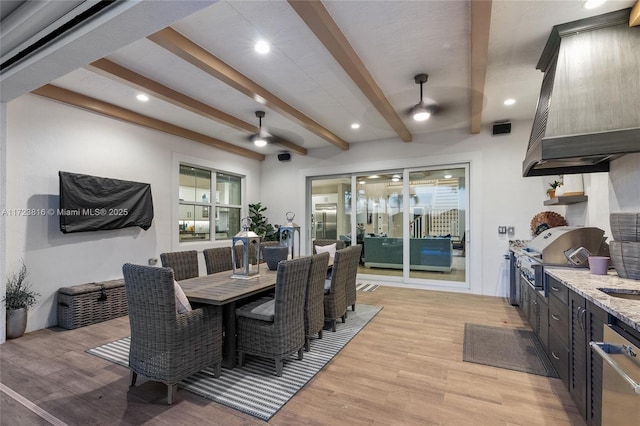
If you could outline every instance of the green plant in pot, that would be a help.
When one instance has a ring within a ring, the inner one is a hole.
[[[27,313],[28,309],[37,303],[37,298],[41,295],[32,290],[30,285],[26,280],[28,274],[26,266],[21,260],[21,266],[18,273],[14,273],[7,279],[6,286],[6,292],[3,301],[6,307],[6,335],[7,339],[11,339],[20,337],[25,333],[27,322]]]
[[[556,180],[552,181],[554,182],[549,183],[550,188],[548,190],[547,188],[547,193],[550,198],[554,198],[555,196],[556,189],[562,185],[562,183]]]
[[[260,202],[259,203],[249,204],[249,217],[251,221],[250,230],[260,236],[262,241],[278,241],[278,229],[268,222],[268,218],[264,214],[268,207],[262,206]]]

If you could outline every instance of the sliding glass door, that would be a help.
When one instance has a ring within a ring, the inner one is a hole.
[[[322,239],[344,240],[347,245],[354,243],[363,245],[361,262],[358,272],[360,277],[376,280],[419,284],[428,281],[438,281],[440,285],[454,285],[458,287],[467,283],[467,270],[466,231],[468,227],[468,164],[445,167],[389,170],[383,172],[361,173],[345,176],[310,178],[311,240]]]
[[[409,208],[409,215],[406,219],[408,223],[410,239],[409,274],[410,278],[418,278],[466,282],[466,275],[465,224],[466,212],[466,169],[462,167],[457,168],[413,170],[408,172]]]

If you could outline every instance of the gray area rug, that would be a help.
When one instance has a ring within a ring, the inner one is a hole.
[[[285,363],[282,377],[275,376],[275,369],[273,361],[246,355],[243,367],[230,370],[223,367],[221,377],[214,379],[212,369],[207,368],[184,380],[179,384],[180,388],[267,421],[310,380],[361,330],[383,307],[357,304],[355,313],[349,310],[346,324],[338,322],[336,333],[325,330],[322,339],[312,339],[310,351],[304,353],[303,360],[297,360],[297,354],[293,354]],[[130,338],[128,337],[86,351],[87,352],[112,362],[128,367],[128,359]]]
[[[470,323],[466,323],[464,336],[463,359],[465,361],[544,376],[558,378],[558,377],[534,332],[526,330],[513,329],[501,327],[495,327]]]

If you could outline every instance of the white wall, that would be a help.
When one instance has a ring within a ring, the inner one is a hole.
[[[0,105],[0,212],[4,211],[6,208],[6,152],[7,133],[6,128],[6,116],[7,104],[3,102]],[[0,291],[0,295],[5,295],[6,289],[6,222],[6,215],[0,213]],[[0,303],[0,342],[4,342],[6,338],[6,329],[5,325],[6,317],[5,303]]]
[[[471,293],[505,296],[506,289],[498,288],[502,255],[507,252],[508,240],[499,238],[497,232],[498,225],[513,225],[516,231],[514,239],[530,239],[529,222],[535,214],[545,209],[543,204],[549,179],[544,177],[522,178],[521,170],[531,127],[531,122],[516,122],[510,135],[492,136],[488,128],[478,135],[471,135],[465,130],[443,132],[422,136],[416,136],[412,143],[404,143],[398,139],[352,144],[350,150],[344,151],[332,147],[319,150],[312,150],[307,157],[292,155],[292,162],[279,163],[275,156],[270,156],[264,163],[261,183],[263,196],[262,203],[267,206],[270,218],[283,218],[286,211],[291,210],[297,213],[297,223],[301,225],[303,235],[307,235],[309,222],[305,217],[305,176],[382,170],[397,167],[414,167],[471,161],[470,205],[471,235],[467,236],[471,261]]]
[[[155,217],[148,232],[138,228],[68,234],[60,233],[58,216],[6,216],[7,271],[14,271],[22,258],[28,268],[33,288],[42,295],[39,304],[30,310],[27,331],[56,325],[55,293],[59,287],[122,277],[121,268],[124,262],[144,264],[164,251],[190,248],[177,243],[177,158],[192,158],[207,165],[231,171],[246,171],[248,203],[257,197],[260,162],[248,159],[180,138],[115,120],[31,95],[26,95],[9,103],[7,115],[7,209],[58,209],[58,170],[151,183]]]

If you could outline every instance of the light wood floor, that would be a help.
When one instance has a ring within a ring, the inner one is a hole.
[[[313,379],[268,422],[277,425],[584,425],[569,395],[560,380],[470,363],[462,361],[464,322],[510,327],[527,328],[515,309],[499,298],[387,287],[380,287],[374,293],[358,292],[358,303],[383,305],[384,309]],[[37,331],[0,345],[0,382],[69,425],[184,425],[189,424],[222,425],[260,425],[262,421],[181,390],[172,406],[165,405],[165,386],[139,378],[137,387],[128,388],[128,370],[88,354],[84,350],[129,335],[128,317],[118,319],[75,330],[50,329]],[[49,424],[4,393],[0,392],[1,425],[32,425]]]

